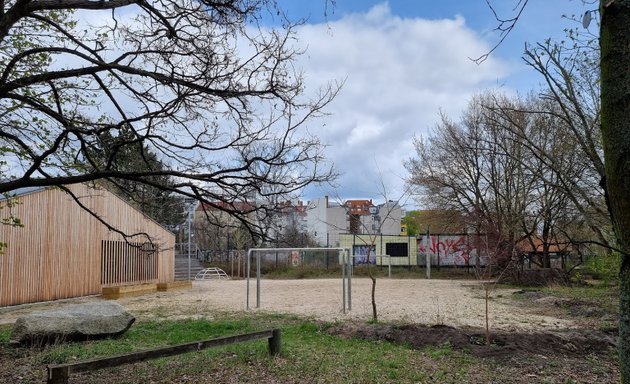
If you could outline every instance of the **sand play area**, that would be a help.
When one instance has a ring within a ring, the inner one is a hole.
[[[433,325],[442,324],[460,327],[485,327],[485,291],[479,281],[406,279],[391,279],[381,278],[377,280],[376,297],[379,320]],[[371,281],[366,278],[352,278],[352,309],[345,314],[342,310],[342,279],[278,280],[261,280],[261,307],[256,309],[256,279],[250,280],[250,310],[293,314],[326,321],[340,321],[352,319],[367,320],[371,319],[371,305],[370,301]],[[246,280],[209,280],[194,281],[192,290],[178,290],[152,293],[141,296],[118,299],[120,303],[138,318],[164,318],[211,317],[218,312],[246,312]],[[489,310],[490,326],[497,330],[551,330],[575,327],[570,320],[532,313],[514,301],[513,289],[494,289],[490,291]],[[99,297],[88,297],[48,303],[18,306],[0,309],[0,323],[12,323],[20,315],[32,311],[74,303],[103,300]]]

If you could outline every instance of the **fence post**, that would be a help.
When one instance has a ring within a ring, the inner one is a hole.
[[[270,355],[272,356],[276,356],[280,354],[281,350],[281,333],[280,329],[273,329],[272,332],[272,337],[268,339],[269,351]]]
[[[348,290],[347,295],[348,293],[348,311],[352,311],[352,280],[353,270],[354,260],[353,255],[350,255],[348,261],[348,272],[347,276]],[[368,261],[369,263],[369,258]]]
[[[342,274],[342,304],[343,314],[346,314],[346,273],[347,269],[346,250],[342,250],[344,251],[339,251],[341,264]]]

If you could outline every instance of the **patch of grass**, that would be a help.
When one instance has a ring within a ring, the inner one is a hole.
[[[436,347],[414,350],[408,345],[335,336],[325,331],[334,324],[309,321],[293,316],[262,313],[216,315],[218,320],[149,321],[137,323],[120,338],[62,345],[41,349],[23,349],[19,355],[5,353],[9,348],[4,341],[0,342],[0,382],[20,382],[22,377],[27,382],[42,382],[46,364],[77,361],[100,356],[108,356],[143,349],[217,337],[276,327],[282,329],[282,353],[273,359],[268,354],[266,341],[260,340],[215,348],[108,369],[72,375],[76,382],[102,383],[181,382],[216,383],[238,382],[306,382],[329,383],[418,382],[447,383],[470,382],[526,382],[512,379],[521,377],[519,368],[508,362],[485,360],[455,349],[448,343]],[[552,381],[559,382],[564,364],[560,363],[549,373],[556,375]],[[20,367],[19,374],[3,367]],[[603,358],[592,365],[601,365],[608,360]],[[0,336],[8,332],[0,327]],[[602,373],[604,380],[609,378],[608,373]]]
[[[57,364],[97,357],[116,355],[146,349],[179,344],[234,334],[250,332],[259,328],[249,319],[236,320],[215,321],[201,320],[194,320],[151,322],[145,322],[137,323],[119,338],[79,343],[73,343],[49,346],[44,349],[40,361],[45,364]]]
[[[269,327],[280,327],[282,331],[282,352],[280,357],[273,359],[268,356],[267,343],[261,340],[158,359],[132,365],[133,369],[120,367],[101,371],[90,372],[88,382],[101,382],[97,377],[101,375],[115,375],[109,382],[141,382],[150,377],[158,377],[160,382],[177,381],[179,377],[204,376],[214,371],[238,372],[240,380],[265,382],[267,376],[283,382],[299,382],[311,377],[322,383],[351,382],[389,382],[393,380],[407,382],[427,380],[426,370],[408,370],[409,364],[425,366],[418,361],[428,357],[407,347],[383,342],[372,342],[359,339],[345,339],[327,334],[323,329],[330,325],[279,315],[258,314],[236,318],[227,318],[217,321],[197,320],[146,322],[136,324],[121,338],[51,346],[43,349],[29,349],[39,369],[46,364],[78,361],[101,356],[109,356],[143,349],[247,332]],[[434,356],[447,356],[448,346]]]
[[[3,325],[1,326],[0,327],[0,343],[8,343],[10,339],[11,333],[11,329],[12,329],[10,325]]]
[[[449,344],[451,343],[445,343],[440,346],[436,347],[429,346],[424,349],[424,352],[432,358],[438,358],[446,356],[450,356],[453,354],[453,350],[451,345]]]
[[[578,300],[586,300],[594,302],[599,306],[608,310],[615,311],[618,307],[618,296],[619,292],[617,287],[600,285],[596,286],[555,286],[543,288],[540,290],[544,293],[548,295]]]

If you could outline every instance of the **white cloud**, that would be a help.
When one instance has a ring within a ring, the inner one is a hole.
[[[384,3],[374,7],[366,13],[348,15],[337,21],[321,24],[307,24],[299,29],[298,38],[308,49],[299,63],[306,75],[307,91],[313,91],[327,81],[347,79],[343,89],[327,111],[332,113],[325,121],[312,124],[309,130],[329,145],[328,156],[343,174],[338,192],[342,197],[351,196],[378,197],[379,169],[392,197],[401,192],[405,173],[402,162],[413,155],[412,137],[417,134],[426,134],[436,123],[440,109],[456,118],[474,93],[495,86],[513,70],[509,64],[498,60],[492,56],[479,67],[469,59],[489,50],[489,46],[479,34],[467,27],[464,18],[431,20],[416,18],[402,18],[392,14],[388,5]],[[329,191],[308,190],[305,197],[310,198]]]
[[[344,88],[327,110],[331,116],[310,123],[309,131],[318,136],[328,145],[327,156],[343,174],[338,181],[339,187],[337,192],[313,188],[305,192],[305,198],[313,198],[324,194],[339,195],[344,198],[379,198],[380,177],[384,180],[391,198],[398,196],[403,188],[403,178],[407,175],[402,162],[413,155],[412,139],[414,135],[427,133],[436,123],[440,109],[456,119],[473,94],[489,87],[494,87],[515,70],[514,65],[491,56],[479,67],[469,59],[489,50],[490,46],[483,35],[469,28],[464,17],[431,20],[418,18],[405,18],[393,15],[387,2],[374,7],[365,13],[350,14],[338,20],[320,24],[305,24],[298,29],[299,44],[307,50],[297,64],[305,72],[307,93],[313,93],[326,82],[334,80],[345,80]],[[109,19],[99,12],[82,12],[79,18],[83,24],[97,24]],[[117,14],[118,20],[129,22],[133,12]]]

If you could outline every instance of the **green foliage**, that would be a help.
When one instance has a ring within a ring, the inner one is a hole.
[[[15,216],[10,210],[17,205],[21,204],[20,200],[16,197],[6,193],[3,194],[3,199],[0,199],[0,211],[7,208],[9,212],[8,216],[0,218],[0,225],[5,225],[15,227],[22,227],[24,226],[19,217]],[[10,245],[4,241],[0,241],[0,255],[4,254],[4,250]]]
[[[405,216],[402,219],[402,224],[405,224],[407,227],[407,235],[412,236],[417,236],[419,233],[420,211],[413,210],[407,212]]]
[[[589,274],[594,278],[602,281],[607,285],[611,283],[618,283],[620,266],[621,264],[621,255],[617,252],[613,252],[610,254],[604,254],[592,256],[587,259],[584,265],[585,272]]]

